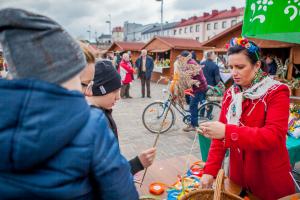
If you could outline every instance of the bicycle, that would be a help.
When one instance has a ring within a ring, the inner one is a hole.
[[[167,132],[175,123],[176,116],[174,110],[174,109],[178,111],[181,116],[183,117],[182,121],[187,125],[191,123],[191,115],[188,109],[186,109],[180,104],[176,101],[176,97],[173,96],[167,89],[163,89],[163,93],[169,93],[168,98],[164,101],[156,101],[150,104],[145,108],[143,112],[142,117],[143,124],[146,129],[152,133],[158,133],[161,124],[163,119],[162,119],[166,111],[170,108],[165,121],[162,128],[161,133]],[[198,120],[200,124],[204,122],[214,120],[212,121],[218,120],[219,114],[221,110],[220,104],[221,100],[216,98],[214,99],[209,96],[200,106],[198,109]],[[212,91],[214,94],[214,88],[209,85],[208,91]],[[168,80],[168,88],[170,84],[170,80]],[[161,77],[160,80],[165,79]],[[160,82],[158,80],[157,84]]]

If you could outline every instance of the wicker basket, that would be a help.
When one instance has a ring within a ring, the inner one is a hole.
[[[216,186],[215,190],[211,189],[196,190],[189,193],[181,198],[181,200],[243,200],[242,198],[233,194],[226,192],[223,187],[224,175],[224,171],[225,170],[221,169],[218,174],[216,181]]]

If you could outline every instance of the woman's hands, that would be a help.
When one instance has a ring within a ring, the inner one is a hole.
[[[200,124],[198,131],[199,133],[208,138],[215,139],[223,139],[225,136],[225,129],[226,125],[220,122],[216,121],[212,122],[205,122]]]
[[[200,188],[205,189],[211,188],[213,184],[214,178],[212,175],[207,174],[203,174],[202,178],[201,176]]]

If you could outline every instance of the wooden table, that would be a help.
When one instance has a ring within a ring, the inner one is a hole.
[[[179,157],[175,157],[168,159],[160,161],[155,161],[151,167],[149,168],[143,184],[141,188],[139,185],[140,184],[136,184],[137,189],[140,195],[140,196],[151,195],[149,191],[149,185],[154,182],[161,182],[167,185],[171,185],[177,181],[177,175],[183,175],[187,170],[186,168],[187,156],[177,156]],[[241,192],[241,188],[228,179],[225,179],[225,190],[232,193],[237,195]],[[200,160],[195,157],[191,155],[190,160],[190,165],[194,162]],[[144,171],[142,171],[135,176],[136,179],[139,180],[142,178]],[[167,195],[166,191],[162,194],[163,195],[155,196],[160,198],[161,199],[165,199]],[[251,197],[250,199],[256,199],[255,197]]]

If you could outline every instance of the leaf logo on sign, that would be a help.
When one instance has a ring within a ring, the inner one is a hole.
[[[300,12],[298,8],[300,5],[300,4],[299,0],[289,0],[288,3],[289,5],[285,8],[284,12],[287,16],[288,15],[291,13],[292,15],[290,17],[290,21],[291,21],[295,20],[296,16],[297,18],[298,12],[300,16]]]
[[[259,0],[255,2],[257,3],[252,3],[251,6],[252,16],[250,20],[250,22],[254,22],[255,20],[259,20],[260,23],[264,23],[266,19],[264,13],[260,14],[256,14],[258,11],[263,12],[267,12],[269,6],[274,5],[273,0]]]

